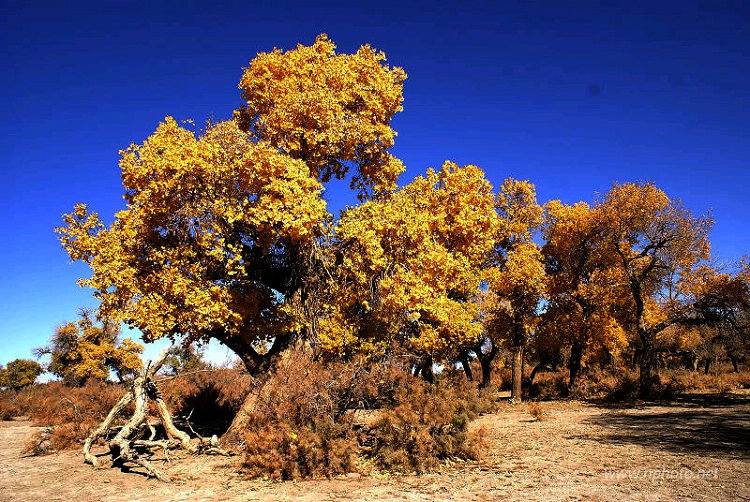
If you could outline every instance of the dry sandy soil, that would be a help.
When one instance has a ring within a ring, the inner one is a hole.
[[[362,476],[356,473],[340,479],[277,483],[244,480],[236,471],[237,458],[211,457],[186,457],[155,462],[178,481],[168,485],[138,474],[109,468],[96,469],[83,464],[80,452],[66,452],[44,457],[22,457],[21,450],[35,428],[25,421],[0,422],[0,500],[131,501],[198,500],[409,500],[713,500],[750,500],[750,393],[726,395],[690,395],[670,404],[621,407],[611,407],[575,402],[542,403],[547,418],[538,423],[526,411],[526,406],[505,405],[498,413],[481,417],[475,425],[483,428],[487,439],[485,459],[478,463],[460,463],[447,466],[439,473],[421,476]]]

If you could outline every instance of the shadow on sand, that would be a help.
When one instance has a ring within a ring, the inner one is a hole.
[[[605,431],[595,440],[615,444],[633,444],[678,452],[728,455],[738,458],[750,458],[750,396],[717,394],[691,394],[679,396],[669,403],[647,404],[638,407],[638,412],[613,407],[603,414],[586,420],[587,424],[603,427]]]

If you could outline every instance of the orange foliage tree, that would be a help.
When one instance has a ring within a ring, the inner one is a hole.
[[[617,256],[617,265],[624,276],[629,290],[629,313],[626,320],[636,334],[640,372],[639,391],[643,398],[653,394],[657,381],[655,344],[657,336],[667,328],[678,323],[705,322],[710,319],[696,317],[692,273],[696,266],[709,258],[708,232],[712,221],[705,217],[695,217],[676,200],[670,198],[652,183],[627,183],[614,186],[601,203],[600,210],[607,224],[605,237],[608,248]]]
[[[568,361],[569,377],[568,388],[574,385],[590,350],[602,349],[611,355],[628,343],[624,331],[617,319],[617,310],[623,306],[623,296],[628,293],[623,275],[618,267],[617,256],[606,244],[604,237],[607,223],[599,209],[582,202],[571,205],[564,204],[559,201],[552,201],[545,204],[546,216],[542,234],[545,242],[542,250],[548,275],[548,300],[539,337],[541,341],[557,347],[567,346],[571,349]]]

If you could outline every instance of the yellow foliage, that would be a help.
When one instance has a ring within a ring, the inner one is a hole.
[[[119,341],[119,328],[109,322],[97,327],[85,311],[79,321],[67,323],[57,328],[50,345],[36,350],[40,354],[49,354],[51,360],[48,370],[70,384],[81,385],[90,379],[105,380],[109,377],[111,369],[120,378],[133,374],[141,369],[142,363],[139,355],[143,352],[143,346],[128,338]]]
[[[388,153],[396,134],[390,127],[390,118],[401,109],[404,71],[384,65],[385,55],[365,45],[352,55],[336,54],[334,44],[323,35],[311,46],[259,54],[244,71],[239,85],[245,103],[232,120],[208,125],[206,131],[199,135],[168,117],[145,142],[122,151],[120,165],[127,206],[108,227],[82,203],[64,217],[64,227],[58,229],[63,245],[73,259],[89,263],[94,275],[79,282],[94,289],[103,316],[139,328],[148,342],[164,336],[185,336],[192,340],[217,338],[242,355],[257,359],[257,350],[271,339],[298,333],[315,322],[303,290],[319,271],[312,266],[333,220],[322,197],[323,183],[334,177],[345,178],[349,166],[356,166],[352,184],[363,195],[392,189],[404,165]]]
[[[481,328],[476,321],[478,307],[471,299],[476,295],[482,278],[480,265],[493,244],[499,223],[493,210],[494,202],[492,188],[481,169],[471,165],[462,167],[447,161],[439,171],[432,170],[395,193],[372,200],[345,212],[335,230],[341,262],[333,281],[335,304],[320,325],[320,341],[325,349],[338,352],[354,349],[374,350],[393,339],[406,340],[417,351],[434,354],[476,339]]]
[[[509,178],[505,180],[497,197],[495,206],[499,224],[493,238],[493,251],[482,275],[489,288],[482,301],[482,308],[485,313],[485,333],[496,344],[503,343],[515,346],[523,346],[538,324],[537,308],[546,290],[546,275],[539,246],[532,241],[532,234],[542,221],[542,207],[536,202],[535,186],[527,181],[520,181]]]
[[[235,115],[242,129],[282,150],[292,157],[303,160],[316,178],[326,182],[333,177],[342,178],[348,173],[347,162],[355,163],[358,170],[352,181],[352,187],[364,192],[369,188],[376,192],[394,189],[397,178],[404,169],[402,163],[386,151],[393,146],[396,133],[390,126],[391,116],[402,110],[404,71],[400,68],[390,68],[384,64],[385,54],[365,44],[354,54],[337,54],[335,44],[325,35],[320,35],[312,46],[298,45],[295,49],[284,52],[278,49],[258,55],[245,70],[239,84],[245,104]]]

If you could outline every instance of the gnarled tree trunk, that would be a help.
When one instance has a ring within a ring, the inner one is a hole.
[[[190,436],[176,427],[155,383],[154,377],[168,356],[168,348],[159,356],[154,364],[149,364],[134,380],[129,390],[112,409],[102,423],[86,439],[83,450],[84,461],[95,466],[99,465],[98,458],[91,453],[91,449],[98,439],[105,437],[112,428],[114,420],[133,401],[135,408],[133,415],[108,443],[113,466],[127,462],[131,462],[144,468],[148,475],[163,481],[170,481],[169,476],[152,466],[146,458],[142,457],[140,452],[145,450],[182,448],[193,453],[200,451],[215,453],[226,454],[223,450],[219,449],[215,439],[207,440],[200,438],[195,442],[191,442]],[[167,436],[167,440],[154,440],[156,432],[149,422],[149,401],[153,402]],[[147,440],[141,437],[145,428],[149,429],[150,435]]]

